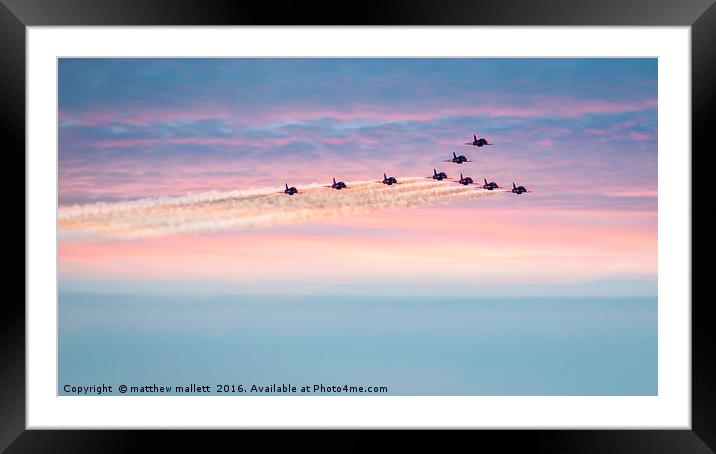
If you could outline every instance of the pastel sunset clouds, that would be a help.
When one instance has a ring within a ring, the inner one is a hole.
[[[59,202],[62,211],[80,205],[269,187],[325,185],[334,177],[347,181],[379,180],[384,172],[397,176],[428,176],[436,168],[458,178],[460,173],[510,187],[513,181],[534,191],[518,197],[511,194],[436,206],[394,207],[368,214],[352,213],[335,219],[309,218],[297,223],[244,231],[168,235],[146,239],[62,240],[60,244],[60,277],[73,280],[260,282],[371,282],[379,285],[416,280],[444,283],[575,283],[617,278],[655,280],[657,271],[657,67],[655,59],[146,59],[61,59],[59,63]],[[479,149],[462,145],[476,134],[496,145]],[[460,166],[443,162],[456,152],[474,161]]]

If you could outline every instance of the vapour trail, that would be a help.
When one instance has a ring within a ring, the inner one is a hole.
[[[474,186],[461,186],[452,181],[436,181],[422,177],[399,178],[400,184],[388,186],[372,181],[347,182],[348,188],[337,191],[316,183],[298,188],[299,194],[287,196],[277,188],[267,188],[222,192],[211,192],[174,197],[152,198],[116,203],[100,203],[60,208],[58,217],[60,238],[104,237],[128,239],[173,234],[184,234],[241,230],[332,218],[399,207],[415,207],[481,198],[501,191],[487,191]]]

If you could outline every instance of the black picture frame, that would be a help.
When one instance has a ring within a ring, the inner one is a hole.
[[[0,122],[6,158],[25,156],[25,62],[26,26],[95,25],[99,26],[184,25],[421,25],[620,26],[691,26],[692,104],[692,150],[707,147],[716,101],[716,7],[713,0],[655,1],[627,0],[516,0],[485,2],[462,0],[445,1],[429,0],[366,2],[340,5],[326,2],[258,2],[219,0],[0,0],[0,84],[2,88]],[[240,441],[244,447],[248,436],[266,449],[327,446],[344,452],[376,448],[366,431],[334,431],[316,441],[307,441],[304,432],[286,431],[287,437],[278,437],[262,432],[207,431],[87,430],[25,430],[25,305],[20,299],[7,297],[4,302],[0,319],[0,452],[129,452],[164,451],[169,444],[206,450],[213,446],[228,448]],[[530,450],[556,452],[712,452],[716,447],[716,349],[710,335],[709,298],[692,298],[692,430],[573,430],[461,431],[450,435],[451,442],[466,441],[471,445],[495,442],[508,451],[529,446]],[[424,446],[423,433],[411,432],[410,442]],[[19,242],[8,241],[7,249],[19,248]],[[393,441],[382,443],[381,448],[392,448]],[[26,203],[17,196],[13,203]],[[9,261],[19,254],[8,254]],[[693,266],[693,273],[704,272]],[[692,172],[692,181],[700,180]],[[404,439],[399,446],[405,450]]]

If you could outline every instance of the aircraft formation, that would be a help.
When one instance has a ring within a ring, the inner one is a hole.
[[[496,182],[489,182],[484,178],[484,184],[475,183],[472,178],[468,176],[464,176],[460,172],[460,179],[455,181],[459,184],[468,186],[473,184],[482,189],[491,191],[501,189]],[[474,133],[472,142],[463,143],[466,145],[479,147],[495,145],[490,143],[484,138],[478,138]],[[457,155],[454,151],[451,159],[442,161],[460,165],[467,162],[472,162],[463,155]],[[438,181],[447,180],[451,180],[446,173],[442,171],[438,172],[435,167],[432,175],[425,178],[437,180]],[[376,180],[377,183],[388,185],[399,184],[396,178],[385,173],[382,180]],[[517,195],[529,192],[524,186],[517,186],[513,181],[511,190],[505,190],[505,192],[510,192]],[[334,176],[332,184],[324,187],[339,190],[346,189],[349,187],[342,181],[336,181]],[[294,187],[290,187],[285,182],[285,190],[282,192],[289,195],[299,194],[298,190]]]

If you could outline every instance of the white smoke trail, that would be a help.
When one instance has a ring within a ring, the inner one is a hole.
[[[440,182],[422,177],[400,178],[400,184],[388,186],[371,181],[348,182],[348,189],[336,191],[315,183],[299,188],[299,194],[288,196],[277,188],[268,188],[223,192],[212,192],[175,197],[151,198],[134,201],[113,203],[101,203],[60,208],[58,218],[61,238],[95,236],[125,238],[136,238],[181,233],[200,233],[250,229],[337,217],[399,207],[414,207],[474,199],[499,192],[484,190],[474,186],[462,186],[449,181]]]

